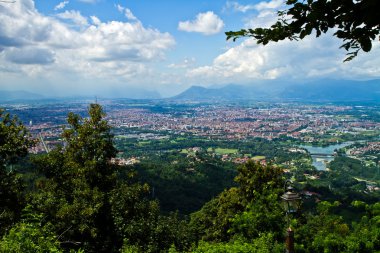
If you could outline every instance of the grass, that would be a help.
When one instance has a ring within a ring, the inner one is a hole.
[[[238,153],[238,149],[234,149],[220,148],[215,148],[215,153],[220,155],[229,154],[234,154]],[[209,152],[209,149],[208,150]]]
[[[265,159],[267,157],[263,156],[254,156],[252,159],[256,161]]]
[[[182,149],[180,153],[187,154],[190,152],[186,149]]]
[[[114,137],[120,139],[126,139],[130,137],[123,135],[118,135]]]
[[[151,141],[142,141],[138,142],[138,144],[139,146],[143,146],[151,144]]]

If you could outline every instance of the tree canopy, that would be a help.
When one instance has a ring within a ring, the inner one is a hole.
[[[16,163],[21,158],[27,156],[28,147],[34,143],[29,137],[29,133],[16,116],[11,115],[0,108],[0,203],[0,235],[15,221],[20,214],[20,212],[23,207],[23,199],[22,195],[23,187],[22,183],[19,177],[12,169],[12,165]]]
[[[359,51],[369,52],[372,48],[372,42],[380,38],[379,34],[380,30],[380,20],[378,14],[380,7],[380,1],[376,0],[306,0],[302,1],[294,0],[287,0],[286,3],[290,8],[278,12],[278,20],[269,28],[242,29],[239,31],[232,31],[226,32],[227,38],[235,40],[241,37],[252,37],[257,40],[257,43],[265,45],[270,42],[276,42],[287,39],[294,40],[302,39],[310,35],[315,31],[316,37],[318,37],[329,30],[333,30],[335,36],[343,41],[341,47],[348,51],[346,61],[351,60],[358,55]]]
[[[27,129],[22,124],[17,117],[4,112],[4,110],[0,108],[0,167],[9,165],[16,162],[19,158],[27,155],[27,150],[30,145],[32,145],[32,140],[28,138],[29,136]]]

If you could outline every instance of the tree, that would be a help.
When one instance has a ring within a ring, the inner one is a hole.
[[[25,157],[27,155],[28,147],[32,145],[33,141],[31,140],[27,130],[16,116],[12,116],[8,113],[5,113],[3,109],[0,108],[0,197],[1,201],[0,212],[0,235],[2,235],[9,226],[17,220],[23,207],[23,185],[21,180],[17,173],[12,169],[12,165],[18,161],[21,157]]]
[[[36,212],[41,213],[53,224],[55,233],[61,235],[62,245],[69,248],[82,247],[89,251],[104,252],[110,252],[120,245],[114,245],[114,224],[111,214],[111,207],[109,201],[109,192],[116,186],[116,167],[110,163],[111,158],[115,156],[117,152],[113,145],[113,140],[110,127],[104,117],[104,113],[101,106],[97,104],[91,104],[88,110],[89,118],[84,118],[69,112],[68,119],[69,128],[65,129],[62,135],[66,143],[65,147],[58,147],[45,156],[38,157],[33,161],[37,169],[44,177],[36,182],[38,191],[31,194],[31,202]]]
[[[127,167],[113,165],[110,161],[116,154],[116,150],[113,145],[113,138],[110,126],[104,118],[104,114],[101,106],[97,104],[91,104],[88,110],[89,118],[84,118],[70,112],[68,116],[68,128],[64,130],[62,136],[65,141],[65,146],[56,148],[46,155],[35,158],[34,163],[37,169],[44,177],[40,178],[36,183],[38,190],[30,194],[31,203],[35,212],[44,214],[44,220],[52,224],[53,232],[59,236],[62,249],[77,249],[82,248],[87,252],[120,252],[121,247],[123,252],[159,252],[168,248],[173,244],[180,249],[182,244],[176,241],[180,236],[180,232],[185,230],[183,224],[176,215],[167,217],[161,216],[159,206],[157,201],[150,200],[149,186],[138,183],[133,172],[129,171]],[[123,178],[124,173],[127,177]]]
[[[243,29],[239,31],[232,31],[226,32],[227,40],[232,38],[234,41],[238,38],[243,37],[252,37],[256,39],[258,44],[265,45],[271,41],[276,42],[286,39],[295,40],[302,39],[310,35],[315,31],[317,37],[331,29],[334,31],[334,36],[344,41],[341,47],[348,51],[346,61],[351,60],[358,55],[359,51],[369,52],[372,48],[372,42],[376,39],[380,39],[380,20],[378,16],[378,11],[380,8],[380,1],[376,0],[309,0],[305,1],[291,0],[287,0],[286,4],[290,7],[286,10],[278,12],[278,20],[269,28]]]
[[[31,212],[30,208],[26,207],[24,211],[22,221],[13,226],[11,230],[4,236],[0,242],[0,252],[17,253],[17,252],[34,253],[52,252],[57,253],[64,252],[60,249],[60,245],[56,235],[51,231],[51,224],[41,224],[44,217],[40,214],[35,214]]]
[[[3,109],[0,108],[0,167],[2,168],[11,164],[15,163],[18,159],[27,155],[28,147],[30,147],[33,142],[30,140],[28,132],[21,122],[16,116],[12,116],[8,113],[5,113]]]
[[[280,244],[274,239],[272,234],[268,233],[269,234],[262,234],[257,238],[248,242],[242,241],[238,239],[227,243],[216,243],[200,242],[197,248],[196,248],[191,252],[196,253],[216,253],[220,252],[229,253],[233,253],[237,252],[242,253],[249,253],[253,252],[258,253],[279,253],[284,252],[283,248],[282,243]]]
[[[194,230],[199,239],[206,241],[223,242],[229,241],[233,237],[241,237],[247,240],[251,240],[264,233],[274,233],[276,239],[281,237],[280,233],[284,223],[284,216],[280,206],[279,199],[283,184],[282,169],[270,165],[266,166],[250,161],[238,168],[239,173],[234,180],[238,183],[238,187],[233,187],[223,192],[216,198],[205,204],[201,210],[191,215],[190,227]]]

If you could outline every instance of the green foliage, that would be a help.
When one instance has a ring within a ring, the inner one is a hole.
[[[269,233],[270,234],[264,234],[257,238],[251,241],[235,240],[228,243],[209,243],[203,241],[199,243],[198,247],[190,252],[197,253],[247,253],[278,253],[283,252],[283,247],[275,241],[273,235]]]
[[[329,167],[333,170],[340,173],[340,174],[349,175],[353,177],[357,177],[366,179],[371,180],[380,180],[379,169],[378,167],[374,166],[366,166],[365,163],[357,159],[352,158],[343,156],[337,156],[331,163],[330,161]]]
[[[134,252],[159,252],[162,250],[167,250],[173,244],[179,249],[183,249],[188,246],[186,242],[187,231],[185,222],[179,220],[178,215],[174,213],[168,216],[164,216],[160,215],[159,205],[156,201],[149,200],[146,196],[150,188],[146,185],[122,183],[115,188],[111,194],[110,202],[112,210],[112,214],[116,228],[121,237],[125,238],[122,252],[130,252],[127,250],[139,249]]]
[[[273,233],[274,238],[278,239],[282,239],[283,229],[285,226],[284,212],[281,207],[280,202],[276,193],[269,194],[263,194],[257,198],[246,207],[244,212],[236,215],[232,220],[232,227],[229,232],[233,234],[237,234],[241,235],[245,238],[253,239],[259,237],[261,234],[271,232],[269,233]]]
[[[380,250],[380,224],[379,219],[380,215],[378,203],[372,205],[368,205],[363,202],[356,201],[352,203],[358,213],[362,213],[366,209],[364,214],[359,222],[354,222],[351,227],[344,221],[342,217],[335,215],[336,209],[339,209],[340,203],[338,202],[333,203],[325,202],[321,202],[318,206],[318,215],[307,215],[305,223],[296,228],[295,239],[297,243],[297,252],[371,252],[376,252]]]
[[[216,198],[207,203],[202,209],[191,216],[190,226],[200,237],[199,239],[210,241],[224,242],[229,240],[235,236],[241,236],[248,239],[253,239],[263,233],[270,232],[277,233],[276,237],[280,237],[279,232],[284,223],[283,216],[278,200],[283,182],[282,175],[282,171],[278,168],[271,166],[264,166],[251,161],[241,166],[238,170],[239,172],[235,180],[240,186],[231,188],[225,191]]]
[[[159,207],[157,202],[148,200],[146,196],[149,191],[148,185],[132,184],[134,185],[121,184],[115,188],[111,194],[110,201],[112,214],[115,226],[122,238],[128,238],[128,243],[133,245],[149,247],[152,237],[152,233],[157,221],[159,213]]]
[[[36,182],[37,192],[30,194],[30,200],[35,210],[44,214],[47,220],[52,223],[57,234],[61,234],[60,239],[66,242],[68,248],[80,246],[89,251],[111,251],[121,245],[114,237],[114,224],[110,214],[109,193],[116,183],[116,167],[110,163],[110,159],[116,154],[116,149],[113,147],[109,124],[102,118],[105,116],[100,105],[91,104],[88,111],[90,118],[83,119],[77,115],[70,113],[68,117],[69,128],[63,131],[63,136],[66,141],[65,148],[59,147],[44,156],[38,157],[33,161],[37,170],[45,176]]]
[[[305,1],[289,0],[285,2],[290,8],[278,12],[278,20],[269,28],[243,29],[239,31],[234,31],[226,32],[227,38],[235,40],[241,37],[252,37],[257,40],[257,43],[265,45],[271,41],[275,42],[286,39],[295,40],[302,39],[310,35],[314,31],[317,37],[331,29],[335,31],[333,35],[340,39],[344,42],[341,47],[348,51],[348,56],[345,61],[351,60],[356,57],[359,51],[369,52],[372,48],[372,41],[379,39],[380,25],[377,9],[380,10],[380,2],[376,0],[367,0],[349,1],[333,0],[329,1],[323,0],[311,0]]]
[[[69,160],[68,163],[76,169],[76,173],[85,177],[88,182],[92,187],[97,186],[102,188],[107,186],[108,179],[114,172],[113,167],[109,165],[109,161],[111,158],[116,156],[117,151],[113,145],[113,136],[110,132],[111,128],[108,123],[104,118],[105,114],[99,104],[91,104],[88,111],[90,117],[86,119],[83,119],[79,116],[72,113],[69,113],[67,122],[70,124],[70,128],[65,130],[62,136],[67,141],[67,146],[65,151],[64,158]]]
[[[30,208],[27,208],[24,213],[24,219],[13,227],[3,238],[0,242],[0,252],[13,253],[25,252],[26,253],[41,253],[50,252],[54,253],[63,252],[60,248],[60,244],[56,235],[52,232],[52,228],[50,224],[42,225],[43,216],[41,215],[33,214],[30,210]]]
[[[198,210],[208,201],[212,198],[216,196],[225,189],[233,185],[233,179],[236,174],[235,166],[230,163],[222,163],[218,158],[206,157],[198,153],[194,156],[184,157],[182,154],[168,153],[157,156],[150,155],[148,161],[144,160],[139,164],[134,165],[133,168],[137,171],[139,179],[143,182],[147,182],[151,187],[152,191],[152,195],[160,201],[160,207],[163,212],[170,212],[178,210],[182,214],[189,214]]]
[[[4,113],[4,110],[0,108],[0,169],[4,169],[3,167],[10,164],[15,163],[19,158],[27,155],[27,151],[28,147],[32,145],[33,141],[29,139],[29,135],[27,130],[18,119],[16,116],[12,116],[8,113]]]
[[[176,212],[163,216],[158,203],[152,196],[162,194],[163,189],[175,189],[160,196],[170,199],[178,193],[177,201],[184,196],[190,198],[192,193],[199,199],[206,199],[219,192],[230,181],[234,168],[232,163],[224,164],[218,163],[219,158],[211,158],[206,150],[195,152],[188,157],[178,151],[150,157],[157,164],[144,162],[135,167],[143,177],[139,179],[131,168],[111,165],[110,160],[116,153],[109,124],[104,120],[104,113],[99,105],[90,105],[88,119],[70,113],[68,118],[69,126],[64,132],[65,146],[54,149],[49,154],[37,156],[33,159],[36,172],[34,186],[26,189],[30,205],[24,211],[23,219],[17,223],[19,210],[23,207],[23,186],[17,173],[9,171],[7,167],[25,154],[26,148],[12,147],[14,138],[28,142],[22,126],[16,120],[9,124],[0,124],[0,132],[11,145],[2,142],[2,155],[0,191],[1,203],[0,223],[3,235],[0,244],[0,252],[108,252],[283,252],[284,212],[280,209],[279,197],[282,193],[283,179],[282,169],[271,165],[265,166],[251,161],[239,167],[234,186],[225,190],[203,206],[201,210],[191,214],[189,223]],[[377,199],[351,194],[362,190],[363,184],[344,174],[365,173],[359,160],[344,158],[332,162],[333,172],[319,172],[324,185],[316,187],[306,184],[297,186],[321,194],[318,204],[314,203],[300,215],[291,221],[294,228],[297,252],[380,252],[380,204]],[[255,142],[233,143],[230,148],[254,155],[265,155],[282,162],[291,160],[290,154],[283,151],[281,146],[264,140]],[[215,148],[220,147],[217,142],[211,141],[203,145]],[[155,191],[146,184],[140,184],[141,180],[154,183]],[[345,191],[340,196],[336,192],[341,189]],[[207,190],[209,195],[201,196]],[[316,202],[312,197],[308,202]],[[306,159],[300,154],[299,159]]]
[[[37,224],[23,223],[19,223],[10,230],[8,234],[3,237],[2,241],[0,241],[0,252],[12,252],[17,253],[21,252],[28,253],[62,252],[59,248],[59,243],[55,235],[46,227],[41,227]]]
[[[279,193],[282,189],[283,185],[283,174],[282,169],[271,165],[263,166],[250,160],[244,165],[239,167],[238,170],[239,173],[235,180],[239,185],[239,189],[240,193],[244,196],[243,200],[244,200],[243,204],[245,205],[254,200],[263,194]]]
[[[189,225],[195,235],[197,240],[214,241],[227,241],[231,238],[231,234],[228,232],[232,225],[231,221],[236,214],[241,212],[244,210],[244,206],[241,203],[241,197],[237,188],[233,187],[221,193],[218,197],[213,199],[204,205],[201,210],[192,214],[191,217],[190,224]]]
[[[87,252],[117,252],[123,246],[122,251],[126,252],[133,251],[137,249],[141,252],[157,252],[168,249],[173,244],[179,249],[186,247],[185,238],[185,223],[180,221],[177,215],[161,216],[158,202],[147,198],[150,194],[148,185],[142,185],[136,182],[134,175],[129,169],[110,164],[110,159],[115,156],[116,150],[113,146],[109,124],[103,119],[104,113],[99,105],[90,105],[89,110],[90,118],[84,119],[74,114],[69,114],[68,121],[70,127],[64,131],[63,136],[66,141],[66,146],[57,148],[46,155],[35,158],[34,163],[38,171],[46,177],[36,181],[37,192],[30,194],[31,202],[35,210],[44,214],[47,221],[52,222],[55,233],[60,234],[60,241],[64,242],[65,249],[76,249],[81,246]],[[124,173],[128,173],[127,177],[123,178]]]
[[[29,135],[26,129],[18,119],[18,118],[7,113],[4,113],[4,110],[0,108],[0,198],[1,202],[0,211],[0,236],[14,223],[18,220],[24,202],[22,193],[24,188],[19,175],[12,168],[13,165],[18,159],[27,155],[27,148],[34,143],[29,139]]]

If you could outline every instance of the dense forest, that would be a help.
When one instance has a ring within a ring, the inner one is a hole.
[[[182,157],[177,163],[167,162],[172,154],[158,155],[135,166],[120,166],[110,162],[117,154],[111,129],[99,104],[90,104],[87,118],[69,112],[67,124],[62,135],[65,145],[57,147],[46,154],[30,155],[27,151],[35,142],[17,117],[0,110],[0,252],[213,252],[284,252],[287,218],[281,204],[280,197],[284,192],[284,183],[289,178],[280,167],[273,164],[264,165],[251,160],[241,165],[229,163],[222,164],[201,154],[194,158]],[[380,252],[380,203],[377,197],[365,192],[359,183],[346,174],[361,175],[369,172],[363,171],[357,161],[342,157],[332,163],[333,173],[321,173],[322,183],[317,185],[295,183],[296,190],[304,193],[301,209],[288,217],[290,225],[295,232],[295,252]],[[263,141],[259,145],[245,148],[252,149],[266,148],[267,143]],[[295,173],[294,178],[303,176]],[[302,168],[305,172],[311,168]]]

